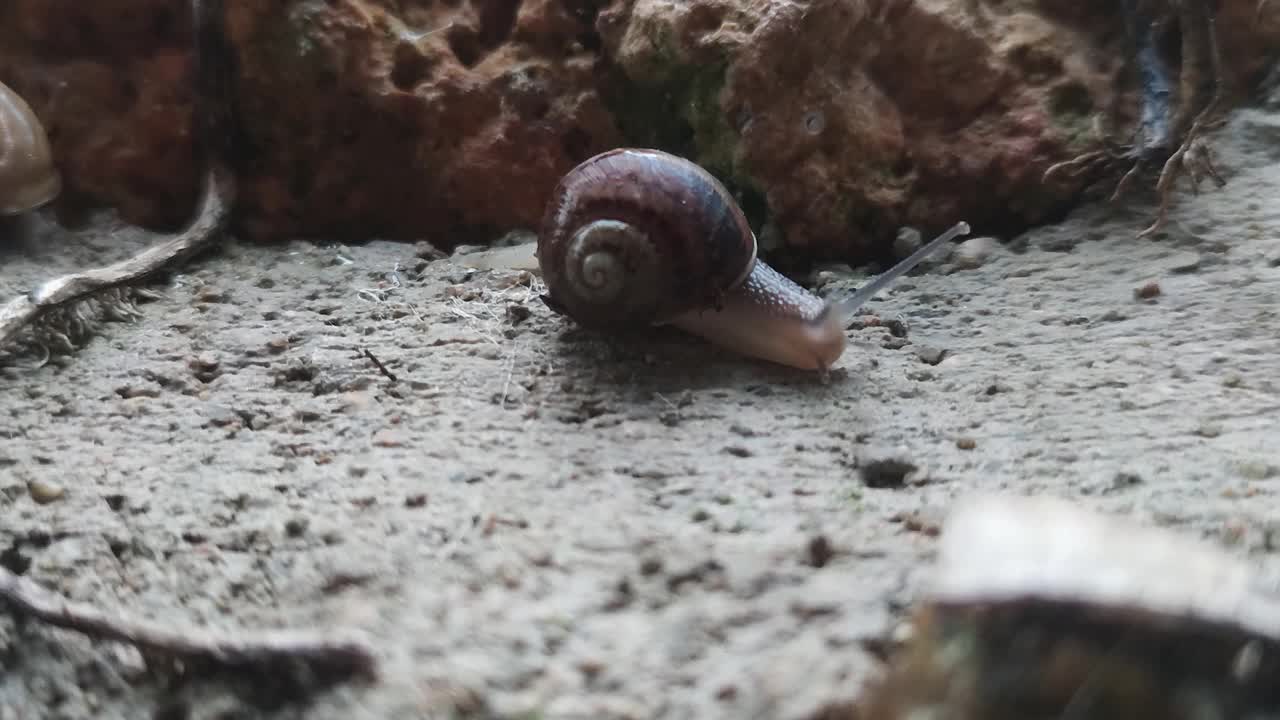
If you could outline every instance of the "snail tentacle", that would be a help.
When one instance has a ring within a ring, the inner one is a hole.
[[[971,230],[967,222],[961,221],[928,243],[924,245],[867,284],[845,297],[830,303],[831,312],[841,319],[842,324],[847,324],[857,310],[877,293],[892,283],[898,278],[915,267],[943,245],[960,236],[967,235]]]

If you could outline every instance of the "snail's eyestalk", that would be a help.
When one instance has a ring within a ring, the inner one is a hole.
[[[845,330],[854,312],[870,298],[952,239],[969,232],[969,225],[962,221],[849,296],[831,303],[825,302],[797,285],[761,261],[757,261],[746,280],[724,296],[719,310],[709,308],[690,311],[673,320],[672,324],[739,353],[802,369],[826,371],[839,359],[848,344]]]
[[[912,269],[943,245],[958,237],[970,233],[970,227],[967,222],[961,221],[948,230],[913,253],[850,295],[831,303],[829,312],[839,319],[841,327],[845,327],[858,309],[881,290]]]

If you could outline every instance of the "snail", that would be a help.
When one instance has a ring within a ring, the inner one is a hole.
[[[595,155],[576,166],[559,181],[548,203],[536,241],[536,268],[548,288],[543,300],[552,310],[594,330],[670,324],[738,353],[802,369],[826,371],[841,357],[846,345],[845,329],[854,312],[871,297],[944,244],[969,231],[968,223],[959,223],[848,297],[829,302],[802,288],[758,258],[757,238],[728,190],[711,173],[691,161],[656,149],[619,148]],[[528,267],[528,246],[497,250],[473,263],[474,267]]]
[[[47,133],[29,104],[17,93],[0,81],[0,216],[15,215],[43,206],[57,196],[61,190],[61,177],[54,163]]]

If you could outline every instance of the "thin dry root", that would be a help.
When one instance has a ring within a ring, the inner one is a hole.
[[[1069,160],[1057,163],[1049,167],[1042,175],[1042,182],[1047,183],[1063,173],[1074,179],[1111,160],[1111,154],[1107,151],[1102,150],[1086,153]]]
[[[1166,221],[1175,182],[1183,172],[1187,172],[1191,181],[1193,192],[1198,193],[1198,186],[1205,174],[1211,175],[1220,188],[1226,184],[1214,165],[1209,145],[1201,138],[1204,132],[1225,122],[1226,117],[1217,117],[1217,112],[1223,101],[1224,83],[1221,51],[1217,35],[1216,20],[1210,14],[1206,34],[1213,85],[1213,93],[1206,105],[1197,113],[1178,150],[1166,161],[1157,184],[1157,190],[1160,196],[1160,205],[1155,222],[1137,236],[1144,237],[1160,230]]]
[[[135,283],[150,275],[199,251],[217,237],[228,217],[234,181],[214,169],[207,173],[198,216],[185,231],[153,246],[130,258],[104,267],[72,273],[50,280],[31,292],[18,297],[0,307],[0,346],[4,344],[46,312],[69,305],[112,289]]]
[[[247,633],[220,632],[208,629],[170,629],[153,622],[107,614],[87,604],[74,603],[0,566],[0,604],[6,601],[18,612],[57,627],[77,631],[93,637],[132,644],[146,655],[188,660],[204,660],[228,667],[243,666],[271,667],[282,661],[302,661],[315,668],[329,670],[344,676],[358,674],[376,678],[376,661],[372,649],[361,638],[336,639],[333,633],[276,630]]]
[[[1199,185],[1206,173],[1222,188],[1226,183],[1215,166],[1209,144],[1201,138],[1204,132],[1225,122],[1227,118],[1215,117],[1223,99],[1221,58],[1216,36],[1216,28],[1211,26],[1209,30],[1210,55],[1214,82],[1214,92],[1209,102],[1197,115],[1178,150],[1166,161],[1157,184],[1157,190],[1161,199],[1156,221],[1137,236],[1144,237],[1160,230],[1166,222],[1168,211],[1171,204],[1174,184],[1184,171],[1188,173],[1194,192],[1198,193]]]
[[[1208,144],[1198,136],[1193,135],[1166,161],[1156,186],[1160,197],[1160,203],[1156,218],[1151,226],[1139,233],[1138,237],[1144,237],[1159,231],[1165,225],[1172,200],[1174,182],[1185,173],[1191,182],[1193,193],[1198,194],[1200,185],[1207,174],[1221,188],[1227,183],[1217,169]]]
[[[1140,158],[1132,166],[1122,177],[1118,183],[1109,199],[1110,202],[1114,202],[1120,198],[1129,188],[1135,180],[1140,177],[1145,170],[1147,165],[1146,161]]]

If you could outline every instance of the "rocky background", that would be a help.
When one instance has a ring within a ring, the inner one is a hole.
[[[1119,18],[1112,0],[687,0],[227,0],[229,21],[241,68],[238,98],[251,153],[239,223],[242,236],[264,241],[288,237],[425,239],[446,248],[461,242],[487,242],[504,231],[535,226],[557,177],[593,153],[624,144],[659,147],[694,158],[730,183],[767,245],[785,244],[807,255],[853,260],[881,248],[903,223],[934,230],[965,218],[988,232],[1013,232],[1053,217],[1072,204],[1081,188],[1044,186],[1039,179],[1049,165],[1096,145],[1095,119],[1114,113],[1123,135],[1136,103]],[[186,0],[10,0],[0,5],[0,79],[22,93],[46,122],[72,199],[115,207],[125,220],[152,229],[178,228],[190,217],[198,190],[191,126],[189,9]],[[1280,41],[1280,6],[1260,9],[1256,0],[1223,0],[1218,19],[1233,91],[1238,95],[1252,84]]]
[[[519,273],[477,273],[405,243],[251,245],[234,241],[189,262],[130,323],[102,323],[93,342],[36,370],[24,359],[0,367],[0,567],[109,612],[129,611],[176,628],[356,628],[374,639],[383,673],[376,685],[345,684],[300,703],[275,672],[252,684],[201,671],[178,678],[150,670],[132,649],[0,615],[0,720],[888,720],[847,709],[884,670],[877,657],[931,583],[942,523],[960,498],[986,492],[1059,497],[1225,546],[1273,578],[1280,577],[1280,463],[1274,419],[1280,384],[1280,83],[1265,105],[1242,109],[1213,138],[1230,181],[1223,190],[1183,198],[1166,234],[1135,241],[1151,207],[1086,208],[979,253],[941,254],[870,302],[830,380],[726,354],[669,328],[618,340],[583,331],[553,314]],[[70,232],[38,219],[35,252],[0,252],[0,297],[12,296],[60,273],[126,258],[155,242],[154,236],[111,220]],[[829,293],[863,281],[846,275],[823,284]],[[1062,688],[1060,665],[1048,668],[1046,686]],[[1171,717],[1136,710],[1116,718]]]

